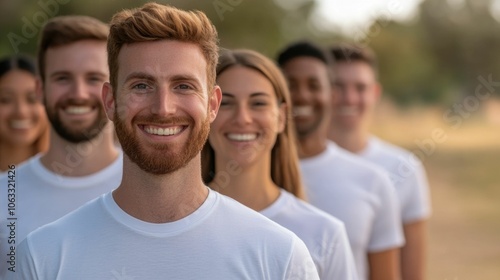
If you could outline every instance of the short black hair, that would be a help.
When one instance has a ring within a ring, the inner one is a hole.
[[[23,55],[13,55],[15,56],[11,56],[3,57],[0,61],[0,77],[4,76],[4,75],[13,70],[23,70],[28,72],[36,76],[36,68],[35,63],[33,58]]]
[[[277,57],[277,61],[280,67],[281,67],[288,61],[297,57],[311,57],[316,58],[320,60],[328,66],[332,64],[332,59],[329,53],[324,50],[320,47],[313,43],[308,41],[299,41],[289,45],[282,50]]]

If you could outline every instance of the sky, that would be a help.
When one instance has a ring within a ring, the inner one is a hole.
[[[387,20],[408,20],[414,17],[418,10],[419,4],[424,0],[315,0],[319,4],[316,12],[319,16],[316,23],[321,26],[327,28],[336,28],[338,31],[347,35],[364,30],[370,25],[373,20],[382,15]],[[492,15],[500,22],[500,0],[493,0],[490,7]],[[458,7],[464,5],[464,0],[446,0],[450,5]],[[276,0],[279,1],[287,1],[295,3],[300,3],[308,0]]]
[[[374,19],[381,16],[388,20],[407,20],[412,18],[417,12],[418,6],[422,0],[316,0],[319,4],[316,13],[321,17],[318,20],[322,26],[331,26],[346,34],[359,31],[367,28]],[[301,0],[291,0],[298,2]]]

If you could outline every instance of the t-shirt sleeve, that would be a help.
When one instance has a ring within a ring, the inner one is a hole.
[[[288,265],[286,269],[285,278],[287,280],[301,280],[305,279],[310,280],[318,280],[320,279],[314,263],[310,254],[305,244],[296,236],[293,241],[292,250]]]
[[[322,266],[323,271],[320,272],[321,276],[321,279],[339,279],[354,280],[358,279],[352,251],[349,243],[344,224],[338,229],[336,234],[332,236],[331,242],[331,246],[325,246],[325,250],[329,250],[323,254],[325,254],[324,262]]]
[[[431,213],[431,205],[430,200],[429,187],[427,178],[425,170],[422,164],[415,165],[414,172],[407,178],[405,186],[409,191],[406,195],[407,202],[403,204],[402,215],[402,219],[404,224],[410,223],[416,221],[425,219],[429,217]]]
[[[31,254],[28,237],[23,241],[22,241],[16,249],[16,260],[15,271],[7,271],[5,280],[19,280],[26,279],[35,280],[39,278],[36,272],[35,264]]]
[[[378,183],[375,190],[377,192],[379,201],[376,205],[372,227],[372,231],[368,246],[368,252],[379,252],[402,246],[404,243],[401,220],[400,207],[395,189],[387,174],[381,172],[379,173]]]

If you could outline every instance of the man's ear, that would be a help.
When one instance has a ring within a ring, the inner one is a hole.
[[[216,85],[213,89],[211,95],[209,95],[208,106],[208,108],[210,116],[210,122],[214,121],[217,115],[220,105],[222,97],[222,92],[220,87]]]
[[[383,89],[381,84],[377,82],[374,86],[374,97],[373,97],[375,102],[378,102],[381,98],[382,93]]]
[[[115,107],[115,99],[113,93],[113,89],[110,83],[106,81],[103,85],[102,90],[102,100],[107,116],[109,120],[113,121],[114,117]]]

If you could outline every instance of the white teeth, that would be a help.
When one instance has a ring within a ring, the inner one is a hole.
[[[313,107],[311,106],[297,106],[293,107],[293,115],[296,116],[309,116],[313,114]]]
[[[75,114],[75,115],[88,113],[89,112],[93,109],[92,108],[87,106],[68,106],[65,110],[66,113],[71,114]]]
[[[150,126],[145,126],[144,129],[147,133],[155,135],[168,136],[177,134],[183,129],[180,126],[167,128],[162,128]]]
[[[231,133],[226,136],[231,140],[238,141],[251,141],[256,139],[257,138],[257,134],[238,134]]]
[[[337,114],[341,115],[345,115],[350,116],[358,114],[358,109],[355,107],[342,107],[337,110]]]
[[[32,122],[29,120],[14,120],[10,122],[11,127],[15,129],[26,129],[31,127]]]

